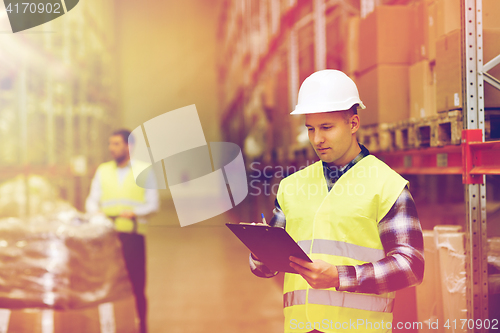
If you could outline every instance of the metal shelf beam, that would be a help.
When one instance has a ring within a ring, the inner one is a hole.
[[[483,179],[482,175],[500,175],[500,141],[482,142],[482,130],[478,129],[462,131],[462,144],[459,146],[449,146],[401,151],[381,152],[375,154],[400,174],[431,175],[463,174],[463,184],[483,184]]]

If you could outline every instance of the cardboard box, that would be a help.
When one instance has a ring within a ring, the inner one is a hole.
[[[410,33],[411,19],[413,11],[412,6],[379,6],[364,19],[360,20],[359,45],[359,71],[363,72],[377,65],[384,64],[409,64],[410,58],[410,48],[411,42]]]
[[[434,323],[438,320],[438,323],[444,323],[443,319],[442,302],[442,295],[440,285],[439,258],[434,237],[434,230],[423,230],[425,264],[424,275],[422,283],[416,286],[417,316],[419,322],[423,322],[422,329],[418,332],[428,332],[443,333],[444,329],[443,325],[439,325],[434,329],[429,328],[429,322]]]
[[[461,0],[435,0],[436,10],[436,20],[437,38],[445,35],[457,29],[461,28]]]
[[[441,262],[440,249],[441,246],[439,246],[440,242],[439,237],[443,234],[456,234],[461,233],[462,227],[458,225],[437,225],[433,227],[434,237],[434,244],[433,246],[436,252],[436,260],[434,264],[435,272],[437,275],[437,279],[434,281],[436,294],[435,297],[436,303],[433,312],[439,319],[439,323],[443,323],[447,320],[444,313],[442,275],[444,270]],[[440,325],[441,329],[446,332],[448,330],[444,328],[445,327]]]
[[[455,232],[451,233],[444,233],[437,235],[437,241],[436,246],[438,250],[439,254],[441,281],[441,288],[443,300],[443,311],[445,320],[448,319],[450,323],[455,322],[461,322],[467,318],[466,285],[465,258],[465,250],[464,246],[465,238],[465,233],[461,232]],[[450,332],[467,332],[467,328],[460,325],[450,325]]]
[[[436,5],[433,1],[433,3],[428,4],[427,19],[427,23],[429,27],[428,44],[428,58],[431,62],[432,61],[436,59],[436,44],[437,40],[436,11]]]
[[[482,0],[482,9],[483,29],[496,29],[500,28],[500,19],[499,21],[500,13],[500,1],[496,0]]]
[[[435,0],[436,10],[436,18],[437,36],[439,37],[461,28],[461,0]],[[500,28],[500,21],[498,18],[500,15],[500,1],[496,0],[482,0],[482,9],[483,29],[491,29]]]
[[[315,71],[315,65],[314,26],[313,22],[311,22],[297,29],[297,40],[298,52],[299,74],[299,82],[301,83],[310,75]]]
[[[133,296],[112,302],[100,304],[96,306],[81,309],[69,310],[35,309],[0,309],[3,313],[1,316],[0,331],[8,333],[24,333],[28,332],[37,333],[87,333],[91,332],[114,333],[138,333],[139,331],[135,300]],[[3,323],[5,327],[1,326]]]
[[[341,16],[335,11],[330,11],[325,14],[325,26],[326,68],[334,68],[346,71],[343,67],[346,63],[348,58],[348,52],[346,48],[348,43],[350,30],[348,24],[348,19]],[[343,52],[339,52],[340,49],[345,49]]]
[[[411,23],[411,39],[412,43],[410,51],[410,63],[413,64],[426,59],[431,60],[435,60],[435,43],[436,39],[435,36],[436,32],[435,19],[435,7],[434,3],[422,2],[417,2],[412,5],[413,9],[413,13]]]
[[[426,58],[427,50],[426,43],[427,45],[426,39],[428,35],[428,31],[427,26],[424,22],[424,12],[425,2],[416,2],[411,5],[414,12],[411,18],[410,32],[411,38],[412,43],[410,47],[410,64],[414,64]]]
[[[435,68],[436,74],[436,107],[438,112],[443,112],[462,108],[462,81],[461,46],[460,42],[461,34],[461,30],[456,30],[446,35],[439,37],[436,44],[436,64]]]
[[[437,111],[440,112],[462,108],[462,91],[461,46],[460,44],[461,34],[460,30],[455,30],[447,35],[439,38],[437,42],[436,50],[436,103]],[[500,54],[500,29],[483,29],[483,60],[485,64],[496,56]],[[484,87],[484,102],[486,108],[496,108],[500,107],[500,91],[485,82]],[[487,72],[495,77],[500,78],[500,67],[497,66]]]
[[[431,66],[428,60],[424,60],[412,65],[409,70],[410,90],[410,118],[424,118],[437,114],[436,107],[436,86],[434,80],[434,66]]]
[[[484,64],[491,60],[500,54],[500,28],[492,29],[488,29],[484,28],[483,31],[483,56]],[[500,90],[497,89],[485,81],[484,86],[484,98],[485,108],[500,108]],[[500,65],[497,65],[487,72],[499,80],[500,78]]]
[[[359,31],[360,19],[357,15],[349,18],[347,23],[348,27],[347,44],[346,73],[351,74],[351,75],[357,72],[359,68]]]
[[[409,119],[409,71],[407,65],[379,65],[361,75],[356,80],[361,99],[367,108],[364,110],[359,110],[362,125],[366,125],[397,122],[397,121]]]

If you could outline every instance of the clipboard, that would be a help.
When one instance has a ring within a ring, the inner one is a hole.
[[[226,226],[239,238],[241,242],[265,264],[271,271],[276,271],[292,273],[298,274],[289,264],[289,256],[294,256],[310,262],[313,262],[302,249],[283,228],[267,226],[262,224],[257,224],[253,225],[247,224],[238,224],[226,223]]]

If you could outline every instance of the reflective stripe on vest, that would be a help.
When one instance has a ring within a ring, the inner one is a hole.
[[[306,254],[317,253],[346,257],[357,260],[367,262],[374,262],[382,259],[386,256],[384,250],[370,248],[354,244],[334,240],[322,239],[315,239],[312,248],[312,252],[310,251],[311,247],[311,240],[303,240],[298,242],[299,246],[303,249]]]
[[[392,312],[394,304],[394,299],[367,295],[354,293],[340,292],[332,290],[316,289],[309,289],[308,303],[331,306],[335,306],[354,309],[388,313]],[[298,290],[286,293],[283,295],[284,308],[296,305],[302,305],[306,304],[306,300],[307,290]]]
[[[104,208],[117,205],[136,206],[143,204],[143,202],[133,200],[129,199],[109,199],[111,200],[107,200],[101,201],[101,207]]]

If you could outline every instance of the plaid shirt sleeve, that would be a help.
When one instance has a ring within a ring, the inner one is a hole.
[[[422,232],[415,205],[409,190],[405,188],[387,214],[378,224],[379,233],[386,257],[376,262],[353,266],[337,266],[340,286],[336,289],[341,291],[380,294],[394,291],[415,285],[422,281],[424,269],[423,240]]]

